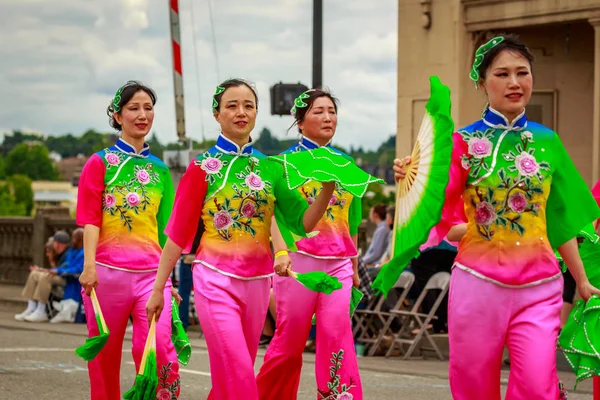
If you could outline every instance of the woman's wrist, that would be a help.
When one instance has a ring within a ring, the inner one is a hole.
[[[288,251],[286,250],[280,250],[275,253],[275,257],[274,257],[275,259],[281,256],[286,255],[286,256],[288,255]]]

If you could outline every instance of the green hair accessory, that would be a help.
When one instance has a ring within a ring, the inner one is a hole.
[[[215,110],[219,107],[219,103],[217,101],[215,97],[219,95],[225,91],[226,90],[225,88],[221,86],[217,86],[216,89],[216,90],[213,96],[212,109]]]
[[[502,36],[498,36],[493,38],[489,41],[478,48],[475,54],[475,58],[470,75],[470,79],[474,81],[477,88],[478,82],[480,78],[480,73],[479,69],[484,59],[485,54],[506,39]]]
[[[297,97],[294,102],[294,106],[292,107],[290,111],[291,115],[295,117],[298,108],[304,108],[308,106],[308,104],[303,100],[308,98],[311,97],[307,94],[310,90],[304,92]]]
[[[120,106],[121,98],[122,100],[121,95],[123,90],[126,85],[121,87],[120,87],[115,94],[112,101],[113,107],[114,112],[119,112],[121,108]]]

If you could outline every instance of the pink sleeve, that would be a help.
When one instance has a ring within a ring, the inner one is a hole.
[[[166,235],[176,244],[183,249],[184,254],[190,252],[197,230],[207,190],[206,174],[199,166],[192,162],[182,177],[178,185],[175,197],[173,209],[168,223],[165,229]]]
[[[86,163],[79,178],[76,214],[76,222],[78,226],[84,226],[88,224],[101,227],[102,221],[102,208],[103,196],[105,188],[104,178],[105,178],[106,167],[103,161],[98,154],[93,154]]]
[[[466,184],[469,171],[462,166],[461,157],[468,153],[468,146],[459,133],[453,133],[453,147],[449,181],[446,190],[446,196],[442,212],[441,221],[431,229],[428,240],[419,248],[422,250],[439,245],[446,236],[452,226],[466,221],[466,217],[464,213],[464,205],[462,197]]]
[[[592,190],[592,194],[594,198],[600,207],[600,180],[597,181]]]
[[[592,194],[598,205],[599,207],[600,205],[600,180],[598,180],[594,186],[592,190]],[[596,230],[598,228],[600,224],[600,220],[598,220],[599,221],[596,221],[595,226]]]

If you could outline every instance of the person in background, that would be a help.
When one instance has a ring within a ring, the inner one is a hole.
[[[51,244],[57,257],[55,264],[51,261],[52,266],[56,265],[59,268],[45,269],[38,266],[31,266],[29,275],[22,293],[23,297],[27,298],[28,303],[27,307],[22,313],[15,315],[15,319],[19,321],[36,322],[44,322],[48,321],[47,305],[53,285],[58,285],[65,286],[66,281],[56,273],[57,269],[67,267],[67,257],[70,250],[70,238],[68,233],[60,229],[53,235]],[[47,255],[53,252],[46,250]]]
[[[370,221],[376,225],[376,228],[371,242],[364,255],[361,257],[361,261],[370,269],[374,268],[383,258],[389,243],[391,230],[389,226],[389,223],[386,218],[387,212],[386,205],[382,204],[378,204],[371,208],[369,216]]]
[[[54,308],[59,311],[50,321],[51,323],[70,322],[74,322],[75,316],[81,300],[81,286],[78,279],[83,270],[84,257],[83,248],[83,228],[77,228],[72,232],[71,248],[67,255],[65,264],[49,271],[51,275],[55,274],[63,279],[65,283],[64,295],[62,301],[54,303]]]

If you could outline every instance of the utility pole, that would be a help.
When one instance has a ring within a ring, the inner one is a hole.
[[[178,0],[169,0],[170,8],[169,18],[170,18],[172,48],[173,68],[173,75],[175,102],[176,127],[179,140],[184,143],[188,141],[185,130],[184,101],[183,81],[182,74],[181,41]]]
[[[313,0],[313,67],[312,88],[322,88],[322,53],[323,31],[323,0]]]

